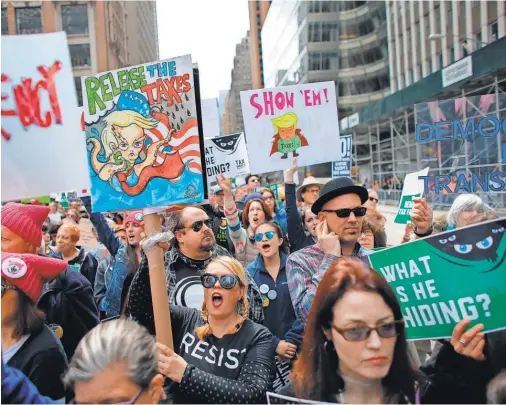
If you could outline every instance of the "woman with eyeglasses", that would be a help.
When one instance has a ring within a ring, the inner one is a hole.
[[[369,249],[383,248],[387,246],[387,236],[384,228],[378,220],[377,218],[371,215],[365,215],[362,224],[362,231],[361,235],[358,240],[358,241],[362,247]]]
[[[201,277],[201,282],[204,288],[204,299],[201,310],[174,305],[170,306],[175,351],[159,343],[159,357],[158,368],[160,372],[175,383],[171,392],[175,403],[265,403],[266,393],[272,382],[273,359],[272,350],[272,336],[267,328],[248,319],[247,281],[246,272],[237,260],[226,256],[219,256],[212,260]],[[135,319],[143,319],[137,308],[133,306],[131,314]]]
[[[274,222],[267,222],[258,226],[254,237],[256,246],[259,251],[256,260],[248,265],[247,269],[259,287],[263,297],[265,318],[264,324],[273,335],[273,350],[276,354],[276,373],[273,390],[277,392],[288,382],[288,377],[299,348],[302,344],[303,326],[297,321],[290,297],[285,266],[287,258],[288,248],[280,226]]]
[[[287,235],[288,231],[287,224],[287,216],[286,211],[282,208],[278,207],[273,190],[268,188],[264,188],[260,190],[260,194],[263,196],[265,204],[267,205],[270,211],[271,216],[272,216],[274,221],[278,223],[282,227],[283,235]]]
[[[464,320],[455,326],[450,345],[442,348],[441,359],[433,374],[427,375],[413,369],[408,358],[405,326],[401,309],[394,292],[386,280],[358,259],[337,259],[327,271],[320,282],[310,313],[305,332],[302,352],[294,366],[291,387],[283,390],[282,394],[315,401],[362,404],[367,403],[468,403],[460,401],[477,390],[485,389],[478,373],[483,372],[480,362],[483,358],[484,336],[481,332],[483,325],[479,324],[464,332],[470,321]]]
[[[233,197],[231,180],[222,175],[216,179],[224,193],[224,210],[227,220],[230,238],[234,244],[235,250],[235,257],[240,262],[243,267],[255,260],[258,252],[254,242],[254,236],[256,232],[256,228],[267,220],[268,221],[272,220],[272,216],[270,210],[260,195],[256,198],[246,199],[246,203],[242,215],[242,222],[244,226],[242,228],[237,207]]]
[[[368,189],[368,194],[369,196],[367,201],[365,202],[363,206],[367,208],[367,214],[376,218],[376,219],[379,223],[379,225],[383,227],[385,226],[386,218],[381,214],[377,211],[379,201],[378,194],[374,189]]]

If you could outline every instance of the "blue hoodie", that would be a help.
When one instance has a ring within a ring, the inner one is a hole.
[[[288,287],[287,276],[285,268],[287,259],[286,253],[281,253],[281,266],[276,282],[266,270],[262,255],[258,254],[255,260],[247,266],[247,270],[251,275],[260,289],[265,285],[269,286],[269,290],[276,290],[277,296],[274,300],[270,299],[268,306],[264,306],[264,324],[274,336],[274,349],[276,348],[280,340],[284,340],[295,345],[299,348],[302,343],[304,329],[302,325],[297,321],[290,296]],[[262,293],[262,297],[265,299],[268,293]]]

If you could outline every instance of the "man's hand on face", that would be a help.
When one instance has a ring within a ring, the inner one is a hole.
[[[333,255],[339,257],[341,256],[341,246],[339,236],[333,232],[329,232],[327,221],[324,220],[318,224],[316,228],[316,235],[318,243],[324,252],[326,254]]]

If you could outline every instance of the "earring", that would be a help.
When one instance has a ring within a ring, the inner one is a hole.
[[[324,344],[324,348],[325,350],[330,352],[335,351],[335,347],[332,341],[330,340],[326,340]]]

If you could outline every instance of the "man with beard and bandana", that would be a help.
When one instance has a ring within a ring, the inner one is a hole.
[[[170,305],[171,304],[200,309],[204,298],[204,290],[200,280],[200,276],[212,259],[218,256],[231,256],[229,252],[217,244],[211,226],[210,218],[205,211],[198,207],[187,207],[174,214],[172,231],[174,235],[172,246],[166,253],[164,266]],[[133,280],[130,288],[126,314],[130,314],[135,307],[135,313],[144,313],[144,319],[137,321],[146,326],[151,334],[155,333],[148,261],[144,255],[140,267]],[[248,300],[249,318],[256,322],[261,323],[264,317],[262,297],[258,288],[251,276],[246,271],[248,279]]]
[[[224,194],[222,189],[217,185],[211,188],[211,190],[214,195],[215,201],[215,205],[207,204],[202,206],[208,215],[211,221],[211,228],[215,236],[216,242],[217,244],[227,250],[234,256],[235,250],[234,245],[230,238],[228,228],[227,220],[224,211]]]

